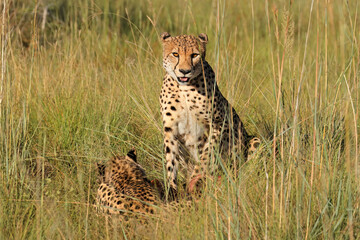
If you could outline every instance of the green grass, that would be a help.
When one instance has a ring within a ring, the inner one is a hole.
[[[356,239],[360,238],[359,93],[360,85],[359,4],[355,1],[174,1],[166,3],[161,1],[115,1],[97,0],[89,1],[5,0],[5,13],[1,10],[2,38],[2,59],[0,135],[0,239],[7,239],[115,239],[248,239]],[[208,33],[207,60],[214,68],[221,91],[234,106],[250,133],[260,136],[264,142],[261,153],[250,161],[240,163],[237,178],[223,167],[221,182],[214,184],[209,180],[203,198],[190,209],[183,207],[173,211],[160,210],[144,226],[135,221],[128,224],[98,215],[93,207],[97,187],[95,163],[105,161],[114,154],[122,154],[135,145],[140,161],[151,178],[163,178],[162,128],[158,97],[164,72],[161,61],[162,52],[159,34],[164,31],[174,34],[197,34],[203,32]],[[272,141],[276,142],[278,154],[273,154]]]

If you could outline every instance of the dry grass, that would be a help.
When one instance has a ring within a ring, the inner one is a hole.
[[[23,239],[81,239],[118,238],[137,239],[246,239],[358,239],[360,230],[359,159],[359,63],[360,59],[358,3],[354,1],[235,1],[174,1],[167,3],[159,1],[95,1],[3,0],[1,14],[2,34],[1,43],[2,55],[0,105],[0,238]],[[96,184],[95,162],[107,160],[114,153],[125,153],[132,145],[137,148],[140,160],[150,177],[164,178],[161,126],[158,97],[164,72],[161,65],[161,47],[158,36],[164,30],[173,34],[206,32],[209,36],[207,57],[217,74],[220,89],[234,106],[250,132],[261,137],[264,142],[262,153],[251,161],[239,164],[238,178],[222,167],[222,181],[217,184],[208,181],[204,198],[191,209],[183,207],[171,212],[161,211],[150,218],[147,225],[141,225],[135,221],[125,224],[118,220],[97,215],[93,207]],[[273,142],[279,153],[274,154]]]

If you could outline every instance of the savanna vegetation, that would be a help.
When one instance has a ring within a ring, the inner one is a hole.
[[[1,0],[0,160],[0,239],[277,239],[360,239],[359,95],[360,85],[360,51],[359,1],[315,0],[296,1],[286,0],[243,1],[235,0],[178,1],[82,0]],[[151,178],[164,179],[164,162],[162,144],[162,128],[158,97],[164,73],[162,66],[162,51],[159,36],[164,30],[174,35],[208,33],[207,60],[214,67],[220,89],[235,108],[251,134],[258,135],[263,141],[262,147],[252,160],[239,162],[236,175],[224,165],[220,167],[221,180],[214,182],[208,179],[201,199],[190,208],[181,205],[171,211],[158,210],[145,224],[135,221],[124,223],[116,219],[98,215],[95,209],[97,162],[104,162],[115,154],[125,154],[133,145],[137,150],[139,160]]]

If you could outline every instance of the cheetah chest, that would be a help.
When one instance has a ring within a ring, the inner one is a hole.
[[[206,132],[206,128],[204,124],[199,120],[198,113],[195,111],[191,110],[193,105],[194,104],[190,104],[186,101],[181,101],[183,107],[184,107],[180,113],[179,112],[178,127],[178,132],[182,139],[183,139],[185,146],[190,148],[194,148],[196,149],[202,139],[204,139],[204,136]]]

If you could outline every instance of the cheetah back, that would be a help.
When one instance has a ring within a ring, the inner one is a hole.
[[[154,208],[153,206],[156,202],[156,195],[152,187],[150,182],[147,178],[144,170],[131,156],[131,150],[126,157],[115,157],[110,161],[106,167],[102,167],[100,171],[100,184],[97,193],[97,202],[100,210],[104,212],[129,216],[135,213],[145,214],[146,213],[154,213]]]

